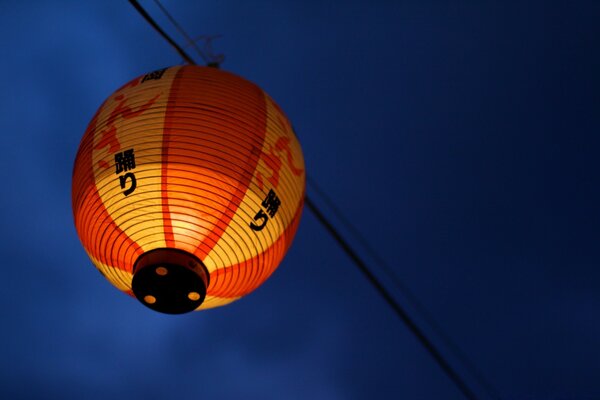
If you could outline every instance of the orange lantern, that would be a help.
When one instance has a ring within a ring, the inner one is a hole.
[[[301,216],[305,186],[304,162],[300,146],[288,120],[271,98],[256,85],[230,73],[213,68],[194,66],[176,66],[147,74],[133,80],[111,95],[98,110],[89,125],[81,142],[74,166],[72,196],[75,225],[83,246],[96,267],[117,288],[135,297],[151,309],[167,313],[179,313],[225,305],[251,292],[264,282],[277,267],[291,244]]]

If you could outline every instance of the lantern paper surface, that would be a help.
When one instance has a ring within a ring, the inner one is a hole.
[[[93,117],[81,142],[74,166],[72,196],[75,224],[83,246],[94,264],[113,285],[160,312],[176,313],[225,305],[251,292],[264,282],[277,267],[290,245],[300,220],[305,188],[304,162],[300,146],[286,117],[269,96],[254,84],[232,74],[213,68],[194,66],[177,66],[147,74],[133,80],[111,95]],[[164,294],[176,303],[175,309],[161,303]]]

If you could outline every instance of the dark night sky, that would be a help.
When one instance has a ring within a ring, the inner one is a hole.
[[[279,103],[295,125],[303,147],[308,174],[318,182],[497,391],[502,399],[600,399],[600,212],[600,2],[375,1],[163,1],[191,35],[223,34],[214,47],[228,57],[222,67],[257,83]],[[135,76],[182,61],[126,1],[88,2],[24,2],[0,0],[0,36],[3,44],[0,131],[3,137],[1,216],[3,330],[0,334],[0,397],[7,399],[69,398],[348,399],[462,399],[458,391],[306,209],[295,242],[277,272],[256,292],[230,306],[181,316],[158,315],[115,289],[93,268],[75,233],[70,202],[71,172],[79,141],[91,117],[106,97]],[[486,394],[402,294],[378,270],[378,274],[483,399]],[[141,2],[178,41],[183,42],[150,0]],[[308,192],[331,217],[332,212],[309,186]],[[372,258],[352,240],[362,256],[373,264]]]

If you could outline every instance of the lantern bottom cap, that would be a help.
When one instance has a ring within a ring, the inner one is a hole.
[[[134,266],[134,272],[132,282],[132,289],[135,296],[141,303],[155,311],[170,314],[180,314],[192,311],[198,308],[204,300],[209,281],[209,274],[202,262],[192,254],[178,249],[170,248],[160,248],[142,254],[137,260]]]

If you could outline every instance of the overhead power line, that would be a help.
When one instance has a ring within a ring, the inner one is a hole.
[[[495,388],[487,381],[483,375],[473,363],[454,341],[450,338],[427,310],[408,286],[402,282],[378,252],[370,245],[368,241],[346,216],[345,217],[335,202],[320,187],[315,180],[307,175],[307,183],[312,189],[326,204],[340,222],[354,237],[375,263],[381,268],[395,288],[406,298],[413,308],[432,329],[445,345],[468,371],[470,374],[487,393],[490,398],[497,400],[500,398]]]
[[[343,238],[307,195],[304,200],[308,207],[345,252],[352,260],[359,269],[380,294],[396,314],[405,324],[423,346],[430,354],[442,369],[468,399],[478,399],[448,362],[444,358],[434,345],[412,319],[375,276],[366,264]]]
[[[138,2],[137,0],[128,0],[133,6],[152,27],[175,49],[186,62],[192,65],[196,65],[195,61],[168,35],[167,35]]]
[[[207,56],[197,47],[196,43],[187,33],[181,26],[178,22],[168,11],[161,3],[159,0],[154,0],[154,1],[163,13],[175,27],[179,32],[186,40],[189,45],[193,46],[196,51],[204,61],[207,65],[210,62]]]

